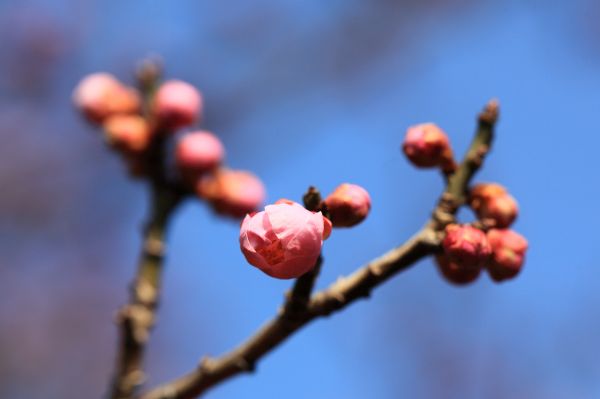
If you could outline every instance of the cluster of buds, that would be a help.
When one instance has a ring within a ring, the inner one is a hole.
[[[493,280],[499,282],[515,277],[521,270],[528,244],[526,239],[509,228],[517,218],[518,206],[516,201],[503,186],[494,183],[476,184],[469,192],[468,202],[478,219],[477,226],[453,224],[446,226],[444,238],[442,242],[443,252],[436,256],[436,263],[441,274],[449,281],[456,284],[467,284],[477,279],[484,268]],[[405,154],[412,164],[421,168],[439,168],[449,177],[457,168],[448,136],[435,124],[427,123],[410,127],[407,131],[402,147]]]
[[[514,278],[521,271],[528,245],[527,240],[521,235],[510,229],[491,229],[486,232],[469,225],[463,225],[451,224],[446,227],[444,239],[442,243],[443,253],[436,256],[436,262],[441,273],[448,281],[458,285],[470,283],[477,279],[482,269],[486,269],[492,280],[499,282]]]
[[[209,202],[218,213],[236,218],[240,218],[260,207],[265,198],[265,190],[261,181],[250,172],[229,170],[223,166],[225,151],[223,144],[213,133],[201,130],[180,133],[181,129],[191,127],[200,122],[203,104],[202,95],[192,84],[177,80],[171,80],[158,84],[158,72],[146,82],[140,72],[140,85],[147,88],[142,95],[139,91],[120,82],[112,75],[105,73],[94,73],[82,79],[74,91],[73,100],[76,107],[91,123],[102,126],[107,144],[122,156],[129,168],[130,174],[135,177],[149,177],[158,162],[155,143],[162,143],[166,138],[177,136],[174,156],[180,184]]]
[[[499,282],[514,278],[522,268],[528,245],[527,240],[521,235],[509,228],[515,220],[518,214],[518,207],[514,198],[500,184],[477,184],[471,189],[469,197],[469,204],[479,219],[478,228],[472,226],[451,224],[446,227],[444,240],[442,244],[444,252],[436,257],[438,268],[447,280],[457,284],[465,284],[475,280],[482,269],[486,269],[492,280]]]
[[[357,225],[367,217],[371,206],[370,196],[365,189],[357,185],[345,183],[336,188],[324,201],[316,189],[310,188],[304,199],[305,207],[291,200],[283,199],[265,207],[264,211],[248,214],[242,222],[240,232],[240,248],[247,261],[271,277],[283,279],[297,278],[313,269],[321,252],[323,241],[329,237],[333,227],[349,227]]]

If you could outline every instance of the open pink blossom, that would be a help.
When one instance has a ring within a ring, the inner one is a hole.
[[[193,86],[188,83],[177,80],[171,80],[162,84],[158,90],[154,98],[153,110],[157,125],[161,128],[173,131],[182,127],[189,126],[198,120],[201,114],[202,102],[202,97],[198,90]]]
[[[323,216],[320,212],[314,213],[309,211],[299,204],[295,203],[280,202],[276,204],[266,206],[265,210],[252,215],[247,215],[242,223],[240,233],[240,248],[248,262],[270,276],[282,279],[289,279],[298,277],[313,269],[320,254],[323,242],[325,221]]]
[[[207,131],[195,131],[186,135],[178,141],[175,152],[176,162],[179,169],[183,175],[187,176],[200,174],[212,170],[221,164],[225,152],[224,147],[220,140],[213,134]]]

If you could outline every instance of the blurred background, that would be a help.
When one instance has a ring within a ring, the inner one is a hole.
[[[520,202],[521,215],[515,227],[531,241],[526,268],[516,280],[496,286],[485,276],[464,289],[448,285],[428,259],[377,290],[371,300],[358,303],[332,318],[315,322],[262,361],[255,375],[236,378],[208,393],[210,398],[503,398],[600,398],[600,307],[598,237],[598,149],[600,133],[593,119],[600,110],[600,3],[594,0],[424,0],[358,0],[156,1],[0,0],[0,398],[101,398],[112,371],[116,337],[113,316],[127,298],[126,288],[134,275],[146,202],[144,186],[127,178],[120,160],[105,148],[98,132],[79,117],[71,107],[71,91],[83,75],[106,70],[131,83],[135,62],[153,52],[164,56],[167,76],[190,81],[202,90],[206,102],[204,126],[219,135],[228,147],[227,162],[233,167],[251,169],[265,181],[271,202],[281,197],[299,199],[309,184],[319,186],[325,194],[344,181],[362,185],[370,191],[374,207],[367,221],[352,230],[336,231],[325,247],[325,262],[320,288],[408,238],[427,218],[443,186],[438,173],[412,169],[398,150],[407,125],[434,120],[448,132],[458,153],[464,151],[474,131],[476,114],[491,96],[501,99],[502,115],[494,150],[477,180],[502,182]],[[246,263],[238,248],[238,224],[215,217],[202,203],[191,202],[181,209],[172,226],[163,298],[147,361],[150,386],[193,369],[203,354],[220,354],[234,346],[274,314],[291,282],[270,279]]]

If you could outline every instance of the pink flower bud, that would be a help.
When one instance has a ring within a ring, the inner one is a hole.
[[[403,145],[403,151],[409,159],[415,166],[423,168],[440,167],[447,172],[452,172],[456,166],[453,158],[453,154],[448,137],[445,132],[436,125],[432,123],[427,123],[409,127],[407,131]]]
[[[146,121],[141,116],[135,115],[115,115],[108,118],[103,125],[105,130],[107,141],[112,147],[122,152],[132,154],[138,154],[144,152],[149,146],[151,139],[151,131]]]
[[[205,176],[198,181],[196,185],[196,190],[199,196],[210,202],[213,207],[218,213],[236,218],[240,218],[247,214],[257,210],[264,201],[266,195],[264,186],[258,177],[249,172],[224,169],[220,169],[213,174]]]
[[[76,107],[92,122],[97,123],[102,123],[108,116],[119,114],[130,114],[138,112],[140,107],[140,100],[139,96],[135,90],[124,86],[113,76],[107,73],[96,73],[87,76],[79,82],[73,93],[73,101]]]
[[[518,205],[516,201],[502,186],[495,184],[478,184],[471,191],[469,201],[470,205],[480,220],[491,226],[499,228],[507,228],[512,224],[518,215]]]
[[[441,274],[450,282],[457,285],[464,285],[473,282],[479,277],[482,268],[465,268],[460,264],[450,260],[444,255],[436,255],[436,264]]]
[[[264,211],[259,212],[251,216],[247,215],[242,223],[240,231],[240,248],[248,262],[270,276],[282,279],[288,279],[298,277],[313,269],[322,249],[324,228],[324,218],[320,212],[314,213],[307,210],[299,204],[280,203],[266,206]]]
[[[327,240],[331,234],[332,230],[332,223],[327,217],[323,217],[324,225],[323,240]],[[290,205],[297,204],[296,202],[285,198],[281,198],[275,202],[275,205],[282,204],[286,204]],[[312,211],[310,212],[317,213],[313,211]]]
[[[337,187],[324,201],[331,217],[331,221],[334,227],[351,227],[360,223],[367,217],[371,207],[371,201],[368,192],[363,188],[357,185],[345,183]]]
[[[523,265],[525,256],[528,246],[527,240],[521,235],[512,230],[506,229],[491,229],[487,234],[488,240],[492,249],[492,257],[490,261],[487,265],[488,272],[493,280],[498,282],[515,277],[520,271]]]
[[[209,132],[205,131],[196,131],[186,135],[178,141],[175,154],[177,166],[184,177],[194,177],[211,170],[220,165],[224,156],[224,148],[221,142],[216,136]]]
[[[174,130],[190,125],[198,120],[201,112],[202,103],[202,99],[201,95],[197,89],[191,85],[185,82],[177,80],[171,80],[162,84],[156,93],[154,100],[153,109],[157,124],[161,129]]]
[[[468,225],[449,224],[445,230],[446,235],[442,243],[444,252],[449,260],[458,264],[463,268],[469,269],[480,268],[487,260],[492,252],[485,233],[483,231]]]

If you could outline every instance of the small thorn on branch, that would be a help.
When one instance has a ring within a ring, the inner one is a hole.
[[[198,368],[201,372],[209,372],[211,368],[211,364],[215,361],[213,359],[207,356],[203,356],[205,357],[202,357],[199,363]]]
[[[377,278],[381,276],[382,274],[382,270],[376,267],[372,263],[368,265],[368,269],[371,275],[375,278]]]

